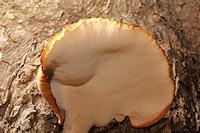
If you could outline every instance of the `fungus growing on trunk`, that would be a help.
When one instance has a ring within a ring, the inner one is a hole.
[[[159,120],[169,109],[174,97],[174,83],[170,76],[170,67],[167,58],[152,36],[142,29],[131,26],[118,24],[117,22],[112,22],[107,19],[95,18],[81,20],[77,23],[65,27],[58,35],[54,36],[46,46],[41,57],[41,67],[39,68],[37,80],[40,91],[58,117],[60,125],[62,122],[62,115],[65,115],[64,127],[63,131],[67,133],[83,133],[88,132],[93,125],[98,126],[104,126],[110,123],[113,118],[120,122],[123,121],[125,116],[129,116],[132,126],[137,127],[145,127],[151,125]],[[65,114],[60,114],[59,109],[65,110]]]

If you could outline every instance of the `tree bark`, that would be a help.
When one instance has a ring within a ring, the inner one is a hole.
[[[40,64],[40,57],[43,49],[52,36],[61,31],[63,26],[76,22],[80,19],[86,18],[97,17],[108,18],[123,24],[133,25],[141,28],[152,34],[167,56],[171,67],[171,74],[176,86],[174,101],[169,111],[162,119],[152,126],[143,128],[133,128],[130,123],[127,117],[123,122],[117,123],[114,119],[108,126],[99,128],[93,127],[89,133],[107,132],[107,133],[156,132],[162,133],[179,132],[190,132],[192,133],[200,131],[200,0],[107,0],[33,0],[29,1],[25,0],[0,0],[0,91],[0,131],[5,133],[14,132],[46,133],[53,132],[61,132],[62,128],[57,123],[57,119],[40,93],[36,84],[36,78],[37,70]]]

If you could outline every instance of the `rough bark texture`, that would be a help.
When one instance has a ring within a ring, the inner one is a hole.
[[[36,83],[36,76],[37,70],[40,64],[40,58],[43,48],[50,38],[61,30],[63,26],[76,22],[82,18],[98,17],[109,18],[117,21],[123,24],[133,25],[144,29],[154,36],[158,43],[165,52],[171,65],[171,73],[176,85],[175,98],[171,108],[165,116],[157,123],[149,127],[136,129],[131,126],[128,118],[120,124],[113,120],[108,126],[100,128],[93,127],[89,133],[108,132],[106,133],[139,132],[157,132],[161,133],[180,132],[190,132],[192,133],[200,131],[200,0],[107,0],[28,0],[0,0],[0,132],[24,132],[39,133],[60,132],[61,128],[57,123],[57,119],[38,90]]]

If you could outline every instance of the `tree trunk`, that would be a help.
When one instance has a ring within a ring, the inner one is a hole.
[[[130,123],[128,117],[121,123],[117,123],[114,119],[108,126],[99,128],[93,127],[89,133],[107,132],[107,133],[156,132],[162,133],[179,132],[190,132],[192,133],[200,131],[200,0],[107,0],[15,0],[0,0],[0,91],[0,132],[11,133],[23,132],[38,133],[61,132],[61,128],[57,123],[57,119],[40,93],[36,84],[36,78],[37,70],[40,64],[40,57],[43,49],[52,36],[59,32],[65,25],[74,23],[83,18],[97,17],[108,18],[123,24],[133,25],[141,28],[152,34],[167,56],[171,66],[171,74],[176,86],[174,101],[169,111],[162,119],[152,126],[144,128],[133,128]]]

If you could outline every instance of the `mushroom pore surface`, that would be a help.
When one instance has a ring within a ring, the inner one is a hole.
[[[115,117],[119,122],[124,120],[124,116],[129,116],[132,126],[137,127],[143,127],[148,126],[156,122],[166,113],[169,108],[174,96],[174,83],[170,77],[169,66],[166,56],[151,35],[139,28],[136,28],[132,26],[123,25],[104,19],[96,19],[94,18],[81,20],[77,23],[66,27],[57,35],[51,39],[44,50],[41,60],[42,71],[48,79],[52,93],[56,101],[57,106],[61,109],[65,111],[65,119],[63,132],[68,133],[87,133],[93,125],[98,126],[105,126]],[[44,99],[48,101],[48,97]]]

